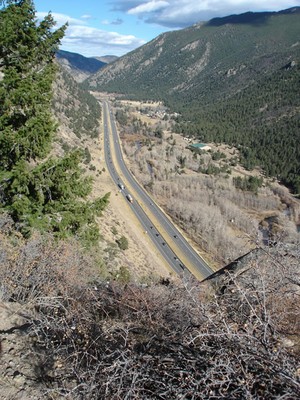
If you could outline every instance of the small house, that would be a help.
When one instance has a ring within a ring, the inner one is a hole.
[[[209,145],[202,143],[194,143],[196,144],[191,144],[190,147],[193,148],[205,151],[207,151],[211,150],[211,147]]]

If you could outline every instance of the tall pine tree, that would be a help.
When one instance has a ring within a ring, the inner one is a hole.
[[[53,61],[57,49],[67,27],[64,26],[54,32],[51,31],[55,24],[50,14],[38,25],[36,21],[34,5],[31,0],[10,1],[8,6],[0,11],[0,59],[1,71],[4,75],[0,83],[0,165],[7,170],[11,170],[19,160],[34,160],[47,154],[49,150],[55,129],[51,114],[51,87],[55,74],[55,65]]]
[[[91,190],[91,181],[87,178],[83,178],[80,167],[81,153],[77,151],[61,159],[48,158],[47,161],[42,161],[49,153],[56,128],[51,112],[52,84],[55,78],[56,66],[54,62],[55,53],[65,32],[66,25],[54,31],[55,23],[50,13],[38,24],[35,14],[34,2],[30,0],[8,0],[0,11],[0,205],[9,212],[23,233],[28,233],[32,227],[53,231],[61,235],[76,234],[90,238],[97,238],[97,228],[94,217],[100,214],[108,201],[108,195],[92,203],[85,200]]]

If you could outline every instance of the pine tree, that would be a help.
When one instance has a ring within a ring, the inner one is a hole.
[[[85,200],[91,191],[91,180],[83,177],[80,163],[83,158],[83,152],[76,151],[61,159],[48,158],[56,128],[51,112],[52,84],[55,77],[56,67],[54,61],[55,53],[63,37],[66,25],[53,32],[55,23],[50,13],[39,24],[36,19],[33,1],[29,0],[16,1],[10,0],[0,11],[0,203],[11,215],[23,233],[27,235],[32,227],[55,232],[61,236],[72,234],[78,234],[90,239],[98,237],[95,216],[100,214],[108,201],[108,195],[92,203]],[[48,160],[42,160],[47,156]]]
[[[48,153],[55,130],[55,125],[52,119],[50,106],[51,102],[51,87],[55,74],[55,65],[53,61],[55,53],[67,27],[64,26],[54,32],[51,31],[55,24],[50,13],[38,26],[35,17],[35,10],[32,0],[14,2],[10,1],[8,6],[1,10],[0,15],[0,62],[3,78],[0,83],[0,167],[10,170],[21,159],[29,161],[44,156]]]

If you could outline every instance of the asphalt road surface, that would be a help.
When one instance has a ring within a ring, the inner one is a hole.
[[[108,170],[112,178],[119,190],[127,200],[132,211],[136,216],[140,222],[145,232],[152,240],[154,244],[161,253],[170,266],[172,270],[180,276],[188,278],[192,273],[198,280],[202,280],[213,274],[214,272],[198,253],[192,247],[162,210],[155,203],[145,190],[140,186],[126,166],[123,157],[113,114],[108,102],[103,101],[104,131],[104,148],[105,158]]]

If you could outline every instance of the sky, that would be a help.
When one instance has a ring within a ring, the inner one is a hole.
[[[57,23],[57,28],[67,21],[69,25],[60,47],[63,50],[74,52],[89,57],[109,55],[121,56],[152,40],[163,32],[185,28],[198,22],[207,21],[215,17],[221,17],[233,14],[238,14],[249,11],[277,11],[300,5],[300,0],[184,0],[34,0],[38,19],[41,19],[50,11]]]

